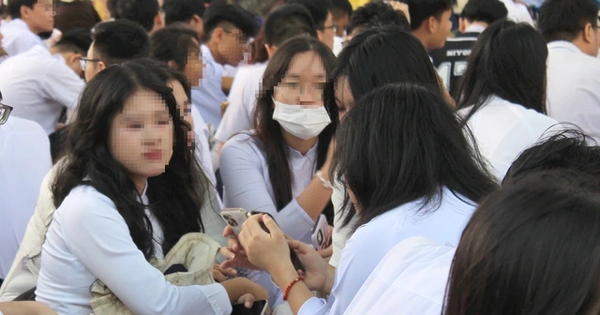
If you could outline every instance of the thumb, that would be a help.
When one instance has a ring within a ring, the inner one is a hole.
[[[255,297],[251,294],[247,294],[245,297],[245,299],[244,304],[246,308],[251,308],[253,305],[255,301]]]
[[[287,241],[290,248],[291,249],[296,251],[300,253],[301,254],[305,254],[306,252],[306,246],[310,246],[298,240],[296,240],[288,239]]]
[[[266,214],[262,216],[262,220],[265,225],[268,229],[271,234],[280,232],[280,229],[276,222],[268,215],[266,215]]]

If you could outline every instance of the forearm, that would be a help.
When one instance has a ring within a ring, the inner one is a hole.
[[[332,266],[328,264],[327,275],[325,284],[323,288],[320,292],[323,294],[328,295],[331,293],[333,286],[335,278],[335,273],[336,269]]]
[[[233,279],[224,281],[219,283],[224,287],[228,294],[230,300],[232,304],[236,303],[243,294],[249,293],[249,289],[245,281],[241,278],[235,278]]]
[[[300,205],[313,221],[315,221],[325,208],[330,201],[332,193],[332,189],[325,187],[319,178],[315,177],[309,184],[305,190],[296,198],[299,205]],[[323,174],[324,178],[327,174]]]
[[[233,83],[234,78],[232,77],[222,77],[222,89],[225,94],[229,94],[230,91]]]
[[[287,301],[291,309],[294,314],[298,314],[304,303],[313,297],[312,293],[309,289],[304,283],[305,282],[300,281],[290,288],[289,292],[288,290]],[[273,276],[274,281],[281,290],[285,291],[288,287],[298,276],[297,272],[295,271],[293,266],[291,264],[287,267]]]
[[[22,302],[10,302],[0,303],[0,311],[5,315],[53,315],[57,313],[52,310],[47,306],[38,302],[34,302],[24,301]]]

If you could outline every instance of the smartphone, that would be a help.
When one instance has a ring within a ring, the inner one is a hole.
[[[252,307],[248,309],[243,305],[245,304],[239,304],[233,305],[233,310],[232,315],[261,315],[265,314],[267,307],[268,304],[266,300],[258,300],[260,301],[255,301]]]
[[[314,226],[312,230],[311,239],[313,246],[316,250],[322,250],[328,248],[331,244],[331,231],[325,215],[321,214],[316,221]]]

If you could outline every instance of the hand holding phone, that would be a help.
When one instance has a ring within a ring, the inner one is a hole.
[[[243,304],[239,304],[233,305],[233,310],[232,315],[262,315],[266,312],[268,304],[266,300],[258,300],[260,301],[255,301],[251,308],[245,308],[247,307]]]

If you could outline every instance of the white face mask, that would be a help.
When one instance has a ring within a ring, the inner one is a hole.
[[[280,125],[288,132],[294,136],[304,140],[307,140],[318,136],[331,122],[330,118],[324,106],[320,106],[312,108],[308,108],[298,105],[290,105],[279,102],[274,99],[275,109],[273,115],[273,119],[279,122]]]

